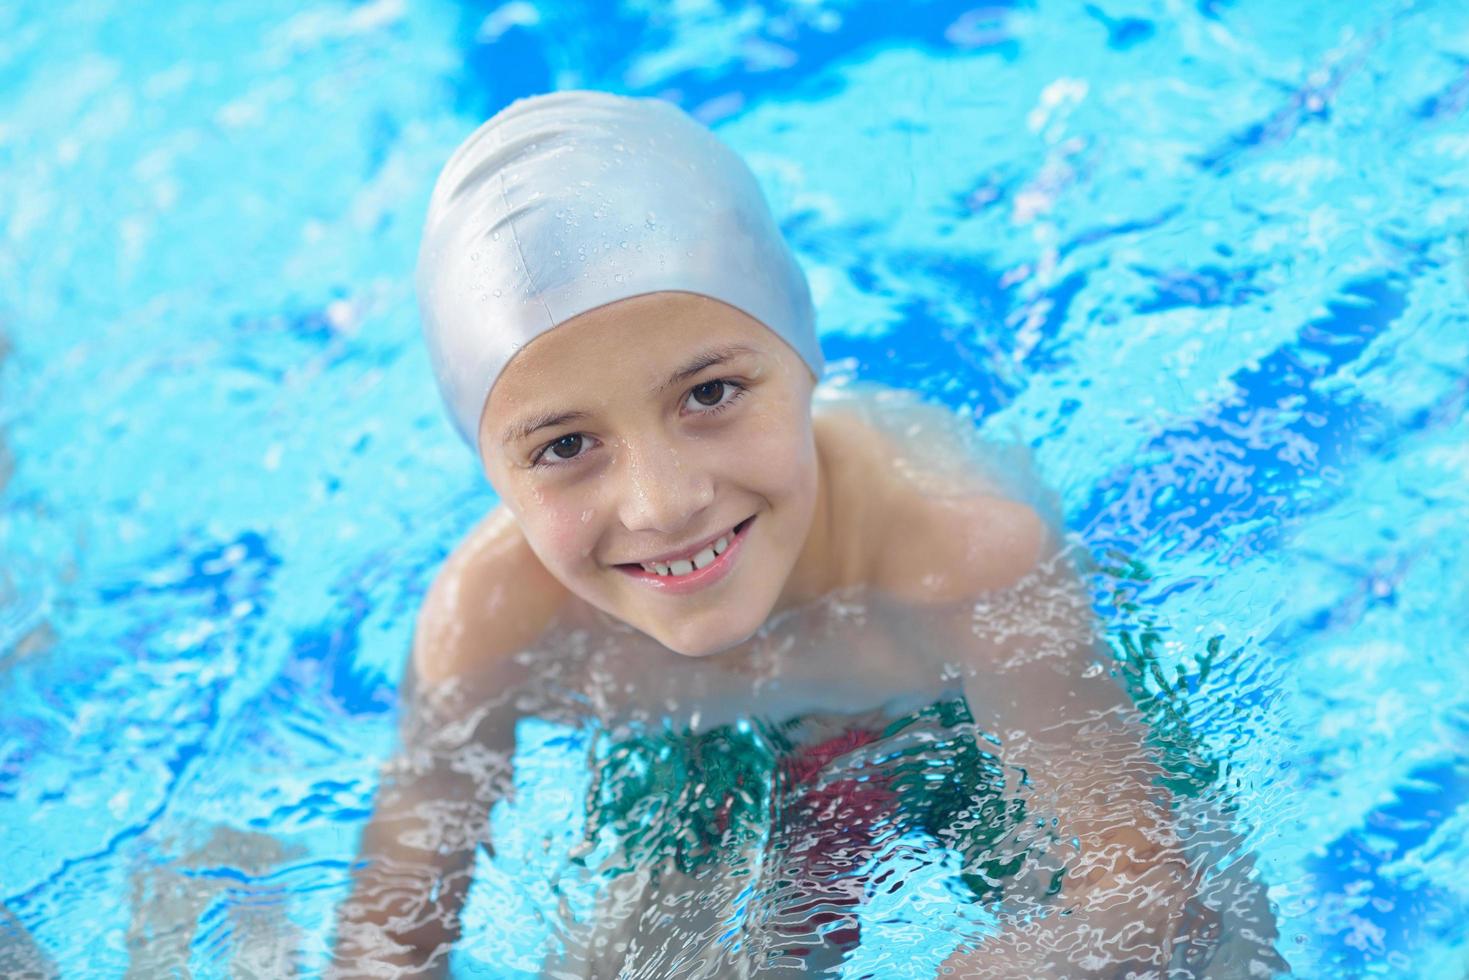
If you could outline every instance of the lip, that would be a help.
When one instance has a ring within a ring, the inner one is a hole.
[[[683,576],[661,576],[644,570],[638,565],[617,565],[617,569],[639,583],[671,595],[682,595],[706,588],[723,579],[731,569],[756,518],[752,516],[741,523],[744,527],[732,537],[727,548],[708,565]]]

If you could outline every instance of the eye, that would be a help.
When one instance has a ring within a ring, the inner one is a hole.
[[[582,447],[589,440],[580,433],[570,433],[555,440],[538,450],[531,462],[536,466],[558,466],[578,458]],[[548,456],[554,458],[557,462],[547,461]]]
[[[690,397],[708,410],[695,413],[705,415],[713,415],[723,411],[744,395],[745,387],[729,379],[717,379],[695,386],[690,392]],[[726,400],[723,395],[731,392],[731,396]]]

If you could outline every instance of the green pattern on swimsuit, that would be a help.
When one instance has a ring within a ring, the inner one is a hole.
[[[889,785],[903,801],[918,801],[920,805],[900,807],[899,825],[905,830],[923,830],[962,855],[966,871],[960,876],[979,901],[1000,898],[1004,881],[1018,873],[1034,845],[1014,840],[1024,823],[1028,807],[1023,797],[1004,795],[1007,774],[996,752],[983,748],[974,733],[982,732],[975,724],[967,701],[962,695],[939,701],[891,723],[882,734],[885,741],[910,727],[924,722],[939,730],[953,732],[951,753],[918,756],[909,764],[898,766]],[[1059,890],[1061,876],[1058,872],[1051,883],[1050,894]],[[1026,784],[1024,771],[1019,771],[1020,785]],[[998,749],[998,741],[988,743]]]
[[[638,733],[613,744],[609,732],[599,732],[593,742],[593,782],[587,793],[586,838],[594,842],[604,828],[613,828],[621,846],[621,858],[630,866],[655,866],[669,858],[680,871],[690,875],[728,849],[737,847],[774,815],[779,791],[771,775],[777,771],[778,754],[767,733],[754,724],[744,722],[697,733],[670,727]]]
[[[671,728],[641,732],[614,743],[606,731],[594,738],[593,781],[587,796],[586,837],[593,842],[608,828],[619,842],[618,864],[657,868],[665,860],[689,876],[718,863],[718,858],[753,843],[778,849],[789,846],[790,824],[824,804],[833,804],[851,826],[828,828],[837,833],[859,832],[868,837],[921,830],[964,855],[966,884],[981,900],[1000,896],[1003,881],[1020,870],[1031,847],[1016,838],[1027,814],[1024,799],[1004,797],[1005,771],[996,753],[982,748],[965,698],[956,694],[895,718],[878,731],[856,730],[817,746],[794,744],[792,737],[800,718],[774,725],[750,719],[698,733]]]
[[[1179,659],[1174,659],[1171,681],[1162,650],[1166,638],[1150,610],[1137,600],[1137,593],[1153,579],[1143,562],[1117,553],[1109,555],[1117,564],[1101,568],[1112,581],[1111,607],[1115,610],[1115,619],[1131,626],[1116,630],[1117,641],[1113,651],[1121,681],[1148,726],[1150,741],[1158,749],[1165,774],[1159,781],[1177,795],[1197,798],[1218,782],[1222,764],[1189,720],[1189,715],[1197,711],[1197,692],[1206,682],[1222,650],[1223,636],[1214,636],[1206,642],[1204,652],[1193,656],[1196,669],[1190,672]]]

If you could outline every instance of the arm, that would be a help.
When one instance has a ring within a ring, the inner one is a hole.
[[[1046,909],[1048,914],[1007,922],[1002,932],[972,949],[961,948],[945,963],[963,977],[1028,978],[1091,976],[1161,975],[1166,970],[1197,883],[1173,824],[1173,798],[1153,780],[1161,771],[1146,745],[1147,731],[1124,693],[1106,671],[1087,671],[1088,666],[1111,658],[1093,637],[1088,599],[1061,556],[1053,553],[1004,603],[978,602],[969,616],[971,668],[965,675],[965,689],[977,725],[1000,736],[1005,763],[1023,770],[1028,779],[1027,805],[1034,816],[1054,816],[1057,824],[1048,866],[1066,865],[1059,895],[1026,903],[1029,910]]]
[[[1055,839],[1043,864],[1013,886],[1035,890],[1020,902],[1029,913],[1004,924],[999,934],[951,954],[940,976],[1024,978],[1127,975],[1128,969],[1152,976],[1165,970],[1196,883],[1173,825],[1173,799],[1153,778],[1161,771],[1146,747],[1147,730],[1125,693],[1106,670],[1088,669],[1112,659],[1097,635],[1088,594],[1062,550],[1059,539],[1029,507],[999,498],[970,496],[930,502],[908,525],[910,539],[923,540],[903,578],[924,584],[926,593],[909,597],[930,605],[945,628],[945,655],[960,672],[976,725],[999,738],[1006,769],[1026,775],[1025,796],[1030,816],[1056,818]],[[1059,895],[1042,896],[1055,868],[1065,862]]]
[[[1060,836],[1075,835],[1063,889],[1051,905],[1061,914],[1015,926],[997,942],[958,953],[950,962],[963,977],[1173,976],[1279,976],[1290,970],[1275,948],[1280,934],[1266,888],[1256,875],[1255,860],[1210,786],[1176,797],[1159,776],[1176,785],[1181,773],[1159,765],[1153,730],[1110,667],[1117,657],[1097,632],[1088,591],[1049,531],[1036,568],[1017,591],[1019,604],[980,598],[971,614],[975,671],[996,670],[995,683],[1019,694],[994,714],[1014,727],[995,729],[1003,734],[1032,729],[1015,741],[1015,754],[1031,775],[1034,802],[1059,818]],[[1012,628],[1015,617],[1003,615],[1007,605],[1032,625],[1030,634]]]
[[[60,977],[60,972],[52,960],[25,928],[23,922],[0,903],[0,975],[34,977],[40,980],[55,980]]]
[[[384,765],[372,815],[362,835],[350,894],[338,910],[332,977],[379,976],[384,965],[405,970],[398,976],[445,977],[451,948],[459,936],[459,914],[472,879],[477,845],[488,842],[488,815],[492,804],[510,790],[509,758],[513,747],[513,722],[507,725],[508,712],[495,712],[491,703],[469,712],[444,703],[468,700],[439,689],[437,703],[423,689],[411,663],[402,698],[403,722],[400,752]]]
[[[401,694],[401,751],[384,767],[372,815],[362,837],[350,895],[339,909],[332,976],[382,975],[382,966],[407,967],[411,976],[444,976],[452,946],[460,934],[459,914],[472,879],[477,846],[488,845],[488,817],[494,802],[511,795],[515,728],[519,715],[515,697],[529,674],[521,653],[532,647],[551,621],[564,595],[537,562],[503,512],[497,509],[476,527],[446,561],[426,595],[416,625],[413,649]]]

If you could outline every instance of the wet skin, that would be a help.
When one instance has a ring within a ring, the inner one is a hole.
[[[747,640],[771,613],[822,595],[852,572],[848,564],[868,543],[850,522],[834,534],[830,459],[819,454],[810,408],[814,380],[797,354],[764,325],[726,304],[690,293],[654,293],[591,310],[538,338],[513,359],[491,392],[480,426],[480,453],[487,475],[544,569],[578,599],[640,630],[675,652],[699,658],[729,650]],[[752,518],[736,567],[714,586],[677,596],[617,567],[674,552],[681,553]],[[506,442],[503,431],[528,418],[578,411],[585,415]],[[700,355],[723,356],[722,360],[667,383]]]
[[[1138,922],[1147,928],[1131,942],[1161,963],[1170,925],[1181,914],[1188,871],[1169,826],[1168,805],[1149,784],[1155,770],[1125,696],[1107,676],[1080,679],[1096,648],[1089,601],[1055,534],[1033,510],[976,480],[945,489],[910,478],[937,455],[961,451],[933,429],[905,440],[857,410],[811,415],[813,379],[796,353],[759,322],[724,304],[691,293],[659,293],[620,301],[568,321],[523,348],[495,385],[480,423],[480,452],[485,471],[502,501],[445,562],[420,611],[404,694],[405,744],[423,747],[457,725],[505,763],[471,787],[453,764],[438,765],[385,783],[361,850],[398,876],[362,871],[340,919],[339,951],[434,972],[444,969],[489,803],[508,790],[518,691],[537,673],[555,672],[606,725],[659,714],[699,729],[754,712],[773,718],[827,714],[835,723],[903,694],[931,694],[959,682],[981,727],[1009,735],[1007,751],[1032,774],[1037,801],[1065,815],[1071,794],[1106,797],[1107,806],[1070,807],[1069,828],[1093,858],[1061,897],[1079,911],[1072,921],[1044,927],[1115,931]],[[621,566],[697,544],[749,520],[716,582],[674,595]],[[978,975],[1049,976],[1052,967],[1000,942],[950,962]],[[472,800],[450,840],[423,847],[425,810],[443,800]],[[1012,629],[976,629],[976,599],[1027,611]],[[1141,889],[1161,895],[1144,914],[1093,898]],[[570,412],[579,416],[508,440],[517,423]],[[669,383],[679,369],[712,350],[728,356]],[[395,940],[400,952],[368,952],[375,937]],[[1070,714],[1091,726],[1040,725]]]

